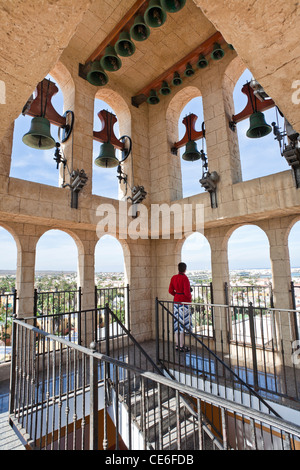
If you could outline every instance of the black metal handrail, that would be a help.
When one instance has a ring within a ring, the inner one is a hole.
[[[191,339],[195,341],[196,359],[197,362],[197,351],[200,345],[202,350],[208,354],[209,364],[212,357],[214,359],[224,372],[225,369],[233,379],[230,382],[233,391],[236,383],[239,385],[241,390],[246,390],[251,397],[255,397],[258,401],[260,406],[263,405],[269,413],[271,413],[275,416],[280,417],[280,415],[248,384],[237,374],[214,352],[195,334],[178,318],[173,314],[165,304],[175,306],[174,302],[162,301],[156,298],[156,322],[158,330],[156,334],[157,342],[157,360],[167,371],[171,367],[176,367],[174,333],[172,333],[172,347],[169,342],[169,335],[167,338],[168,345],[164,350],[169,352],[172,348],[172,357],[160,357],[159,344],[160,333],[159,328],[159,319],[158,306],[160,305],[172,320],[172,324],[175,320],[180,323],[183,330],[189,337],[188,345],[191,346]],[[214,379],[218,387],[223,380],[225,388],[227,387],[227,381],[226,374],[218,375],[218,366],[216,366],[215,371],[205,371],[203,366],[200,371],[201,378],[205,381],[206,379],[206,374],[210,376],[210,380]],[[187,374],[189,367],[186,367],[186,363],[182,364],[178,363],[178,369],[184,369],[184,375]],[[191,358],[192,353],[190,349],[186,356],[190,358],[190,364],[192,363]],[[190,367],[193,372],[198,372],[198,366],[197,369]],[[203,364],[205,357],[202,352]],[[186,341],[183,347],[186,348]],[[189,307],[193,304],[187,304]],[[164,342],[166,338],[163,335]],[[161,327],[165,330],[164,325]],[[226,305],[222,307],[228,308]],[[164,319],[162,319],[162,323],[164,323]],[[232,396],[234,397],[234,392]]]
[[[13,292],[9,293],[4,293],[0,294],[0,363],[10,362],[11,358],[11,344],[12,324],[13,318],[16,312],[17,296],[17,291],[13,289]]]
[[[162,450],[207,449],[216,446],[220,449],[264,449],[267,444],[269,449],[295,450],[300,438],[300,427],[274,416],[263,414],[259,411],[177,382],[152,372],[143,370],[116,358],[109,357],[96,351],[94,344],[88,349],[40,330],[19,320],[15,320],[13,326],[13,345],[14,351],[11,372],[9,415],[11,425],[18,430],[32,449],[67,450],[119,449],[119,435],[128,449],[142,448]],[[203,411],[207,406],[213,409],[222,436],[221,441],[216,441],[213,432],[206,434],[203,428]],[[188,396],[195,403],[196,417],[191,421],[188,415],[182,411],[181,396]],[[37,359],[33,346],[37,340],[45,354],[42,360]],[[108,419],[114,419],[115,435],[108,433]],[[125,418],[123,404],[131,411],[134,422]],[[139,432],[133,440],[132,430],[136,424]],[[103,419],[99,425],[99,409],[103,409]],[[104,436],[101,443],[99,438],[100,432]],[[126,426],[122,428],[125,420]]]

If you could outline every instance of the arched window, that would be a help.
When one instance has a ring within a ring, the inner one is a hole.
[[[56,289],[63,291],[77,289],[77,277],[78,255],[78,250],[74,240],[68,233],[58,230],[50,230],[41,236],[37,244],[36,251],[35,276],[35,286],[41,291],[52,291]]]
[[[17,248],[16,243],[12,235],[5,229],[0,226],[0,249],[1,253],[0,260],[0,364],[9,361],[11,358],[11,351],[12,321],[16,299],[14,292],[16,281],[17,253]]]
[[[290,257],[291,274],[292,278],[293,286],[292,292],[293,298],[293,307],[299,311],[296,315],[296,323],[297,339],[300,340],[300,221],[297,221],[290,231],[288,242]]]
[[[203,163],[201,159],[193,162],[183,160],[182,156],[185,151],[185,147],[180,149],[181,165],[182,178],[183,196],[184,198],[206,191],[201,186],[199,182],[202,176],[202,169]],[[204,121],[202,97],[198,96],[190,100],[181,112],[178,125],[179,135],[179,140],[181,140],[186,131],[186,127],[182,123],[184,117],[191,113],[192,113],[198,116],[196,127],[196,131],[201,131],[201,126]],[[205,139],[196,140],[198,151],[199,151],[203,148],[205,152]]]
[[[15,288],[15,283],[17,263],[17,248],[16,243],[13,237],[7,230],[0,226],[0,249],[1,253],[0,262],[0,292],[12,292],[13,288]]]
[[[255,139],[246,137],[246,133],[250,126],[250,120],[246,119],[236,124],[236,131],[238,135],[242,174],[243,180],[245,181],[290,169],[285,159],[281,157],[279,144],[275,139],[273,132],[264,137]],[[242,87],[253,78],[251,72],[247,69],[240,77],[236,84],[233,95],[235,110],[235,114],[240,113],[245,107],[248,101],[246,95],[241,92]],[[274,106],[273,108],[263,112],[267,124],[271,126],[274,121],[280,128],[281,132],[284,132],[284,120]]]
[[[110,235],[103,235],[97,244],[95,251],[95,278],[96,288],[97,308],[103,308],[108,304],[111,309],[124,324],[129,325],[129,298],[127,284],[127,273],[125,263],[127,257],[120,242]]]
[[[98,166],[93,163],[93,169],[92,194],[117,199],[119,196],[119,182],[117,178],[117,173],[116,168],[103,168]],[[117,117],[115,112],[105,101],[96,98],[94,106],[94,130],[97,131],[101,130],[101,122],[98,116],[99,112],[104,109],[115,115]],[[93,142],[93,162],[98,156],[101,148],[101,144],[95,140]],[[118,139],[120,137],[119,122],[117,121],[113,129],[116,136]],[[115,150],[116,157],[120,160],[121,158],[121,153],[119,150]]]
[[[205,236],[197,232],[195,232],[186,239],[183,245],[181,255],[181,260],[187,264],[187,272],[190,282],[193,287],[193,301],[198,302],[211,303],[212,298],[211,295],[211,286],[210,284],[212,280],[211,267],[211,250],[210,245]]]
[[[259,227],[252,225],[245,225],[236,229],[232,234],[228,243],[228,257],[230,277],[230,298],[228,299],[232,305],[248,306],[250,301],[255,306],[271,306],[272,302],[272,290],[271,285],[272,279],[270,255],[269,241],[266,234]]]
[[[23,136],[29,132],[32,118],[30,116],[21,114],[15,121],[10,176],[16,178],[57,187],[59,183],[59,173],[53,160],[54,156],[55,148],[48,150],[40,150],[29,147],[22,142]],[[59,91],[53,98],[52,102],[54,109],[61,115],[63,115],[64,101],[63,94],[57,82],[55,83]],[[55,141],[58,141],[58,127],[51,125],[51,134]],[[49,80],[54,81],[49,74],[46,78]]]

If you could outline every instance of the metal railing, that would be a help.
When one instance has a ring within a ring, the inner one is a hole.
[[[10,423],[22,435],[25,442],[33,449],[53,450],[138,449],[155,450],[230,449],[297,449],[300,442],[300,427],[217,396],[171,380],[153,372],[140,369],[133,365],[97,352],[94,343],[89,350],[16,319],[13,324],[13,355],[11,371],[11,390],[9,410]],[[187,398],[195,404],[192,414],[183,403]],[[206,420],[209,414],[213,425],[207,427]],[[43,350],[43,354],[36,353]]]
[[[17,293],[15,289],[13,293],[4,293],[0,294],[0,364],[3,363],[11,361],[11,341],[12,327],[13,317],[16,311]]]
[[[300,285],[295,285],[295,284],[292,280],[291,284],[291,288],[292,304],[293,308],[295,311],[295,316],[296,334],[296,339],[300,341]]]
[[[95,309],[104,308],[107,304],[111,310],[112,309],[117,316],[121,321],[124,324],[130,329],[130,288],[128,284],[127,286],[121,287],[102,288],[95,285]]]
[[[274,306],[273,291],[272,284],[264,285],[265,286],[255,285],[251,286],[247,285],[230,285],[226,282],[224,283],[225,295],[225,301],[226,305],[232,305],[230,306],[241,307],[248,306],[250,302],[256,307],[268,307],[273,308]]]
[[[197,307],[193,304],[188,304],[191,315],[191,329],[187,324],[184,328],[184,348],[189,348],[188,352],[181,354],[176,349],[177,338],[174,331],[174,302],[157,300],[156,319],[157,329],[156,337],[161,339],[161,344],[157,353],[157,359],[168,370],[175,371],[177,375],[204,388],[209,387],[216,392],[234,396],[237,389],[242,391],[246,389],[242,382],[265,398],[282,401],[287,398],[292,399],[294,403],[299,400],[300,374],[300,366],[298,358],[299,346],[294,337],[294,312],[271,309],[254,308],[253,306],[239,307],[239,314],[237,318],[235,307],[223,305],[203,306],[203,308],[213,307],[215,315],[215,322],[213,326],[215,333],[213,338],[204,334],[200,334],[195,327],[194,311]],[[216,324],[216,317],[220,325]],[[227,329],[221,325],[227,325]]]
[[[76,290],[70,290],[40,291],[37,289],[34,290],[34,315],[38,317],[45,315],[58,315],[62,313],[69,313],[79,311],[81,310],[81,289],[80,287]]]

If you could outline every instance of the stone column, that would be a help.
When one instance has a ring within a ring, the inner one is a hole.
[[[229,274],[227,242],[228,242],[227,230],[222,228],[218,229],[209,229],[204,232],[210,244],[211,248],[211,265],[213,289],[213,304],[222,306],[227,305],[225,294],[225,281],[229,286]],[[225,307],[214,307],[214,322],[216,342],[216,351],[226,351],[229,346],[227,343],[228,319],[228,309]],[[221,341],[223,341],[223,347],[222,349]]]
[[[24,224],[24,228],[22,225],[22,233],[18,234],[20,242],[20,247],[18,250],[17,264],[16,285],[18,299],[17,306],[17,316],[23,318],[32,317],[34,313],[34,294],[35,272],[35,267],[36,245],[39,237],[35,233],[35,227],[33,226]]]

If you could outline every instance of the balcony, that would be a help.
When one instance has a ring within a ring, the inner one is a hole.
[[[241,307],[241,317],[237,323],[231,306],[192,303],[193,328],[187,328],[184,345],[190,349],[183,354],[176,350],[172,325],[174,320],[172,303],[156,300],[156,324],[158,341],[139,344],[117,314],[108,305],[96,309],[57,315],[44,315],[38,318],[34,317],[25,321],[15,319],[13,325],[13,349],[11,373],[10,424],[22,438],[25,445],[32,449],[125,449],[133,450],[254,449],[298,449],[300,442],[299,411],[299,365],[286,359],[286,342],[279,335],[288,318],[294,319],[293,312],[280,312],[270,309],[256,313],[248,307]],[[217,322],[232,319],[229,330],[222,331]],[[64,330],[68,318],[68,331]],[[273,336],[268,336],[269,329]]]

